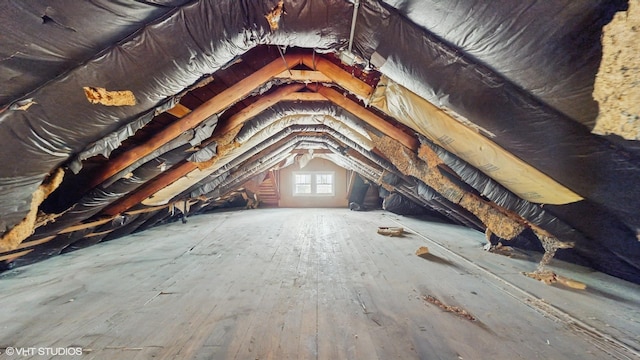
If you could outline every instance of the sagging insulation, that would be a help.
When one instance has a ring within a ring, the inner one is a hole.
[[[469,127],[424,99],[390,79],[383,76],[372,98],[372,105],[412,128],[438,145],[455,154],[485,173],[522,198],[531,202],[550,204],[565,204],[582,200],[582,197],[520,159],[514,156],[481,134],[479,129]]]
[[[448,200],[464,207],[480,219],[496,235],[507,240],[512,239],[521,233],[525,227],[523,222],[508,216],[505,211],[473,194],[467,192],[447,178],[438,170],[438,165],[443,163],[432,151],[427,150],[423,145],[420,149],[421,157],[402,146],[395,140],[388,137],[378,137],[372,134],[373,140],[376,146],[403,174],[416,177],[424,182]]]
[[[386,157],[390,159],[403,174],[416,177],[424,182],[448,200],[461,206],[479,218],[489,231],[503,239],[510,240],[514,238],[527,228],[531,228],[541,242],[545,250],[545,255],[537,271],[543,271],[544,265],[555,255],[555,251],[560,248],[571,248],[573,244],[562,242],[547,231],[527,221],[518,215],[463,189],[440,171],[440,167],[445,166],[442,160],[429,147],[422,145],[417,155],[410,150],[403,147],[395,140],[388,137],[380,137],[370,134],[376,146]]]

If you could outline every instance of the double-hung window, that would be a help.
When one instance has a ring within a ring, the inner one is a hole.
[[[294,182],[293,191],[293,196],[333,196],[335,193],[335,179],[334,172],[293,172],[293,178]]]

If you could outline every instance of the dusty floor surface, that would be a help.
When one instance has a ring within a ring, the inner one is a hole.
[[[554,260],[550,267],[560,274],[588,284],[586,291],[547,285],[525,277],[520,272],[534,270],[540,254],[517,253],[511,258],[482,251],[484,234],[461,227],[403,217],[380,211],[355,213],[345,209],[258,209],[190,217],[188,224],[173,223],[4,273],[0,277],[0,358],[19,359],[363,359],[636,359],[640,348],[640,287],[593,271]],[[7,356],[7,349],[82,347],[82,356]],[[379,226],[402,226],[407,233],[402,237],[387,237],[376,233]],[[428,247],[429,253],[421,258],[414,254],[420,246]]]

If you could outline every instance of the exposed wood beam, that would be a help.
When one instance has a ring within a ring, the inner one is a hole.
[[[178,118],[182,118],[191,112],[191,109],[179,103],[172,108],[166,111],[168,113]]]
[[[353,76],[339,66],[324,58],[319,56],[313,56],[310,54],[304,54],[302,57],[302,63],[311,69],[319,71],[329,78],[334,82],[355,95],[362,98],[367,99],[371,96],[374,90],[371,86],[359,79]]]
[[[87,223],[83,223],[68,227],[59,232],[59,234],[61,234],[68,233],[98,226],[105,224],[113,220],[113,217],[109,217],[111,218],[107,218]]]
[[[184,132],[195,127],[213,115],[218,113],[244,98],[255,89],[287,69],[287,65],[291,67],[296,66],[302,62],[300,56],[292,55],[287,55],[287,60],[277,59],[263,67],[204,103],[184,117],[168,126],[144,143],[137,146],[110,161],[88,183],[87,190],[97,186],[112,176],[123,170],[136,161],[152,152]]]
[[[285,95],[279,101],[327,101],[326,97],[322,95],[315,92],[298,92]]]
[[[359,104],[345,97],[335,90],[322,86],[310,85],[306,87],[319,92],[315,93],[303,93],[295,92],[305,85],[295,84],[279,89],[255,102],[249,107],[233,116],[221,127],[214,134],[214,140],[223,135],[228,131],[237,127],[274,104],[285,99],[289,100],[310,101],[330,101],[352,113],[376,129],[397,139],[405,146],[413,150],[417,150],[419,141],[395,127],[376,115],[365,109]],[[122,213],[141,202],[145,199],[197,168],[196,164],[188,162],[180,165],[179,170],[172,169],[158,176],[129,195],[106,208],[103,213],[112,216]]]
[[[169,206],[168,204],[166,205],[156,206],[139,209],[130,211],[126,211],[125,215],[133,215],[151,212],[167,208]]]
[[[196,169],[197,165],[195,163],[185,162],[166,171],[147,182],[137,189],[132,194],[113,203],[103,210],[102,214],[113,216],[124,212],[160,190]]]
[[[335,104],[343,108],[383,133],[397,140],[406,147],[414,151],[417,151],[419,144],[417,139],[391,124],[382,118],[371,112],[358,103],[352,100],[335,90],[321,85],[307,85],[307,87],[322,95]]]
[[[286,64],[293,67],[302,63],[311,68],[317,69],[317,71],[288,71],[283,61],[276,60],[205,103],[183,118],[179,123],[185,121],[191,125],[190,119],[196,117],[200,120],[194,126],[209,116],[218,112],[249,94],[252,90],[273,77],[283,77],[304,80],[318,79],[324,82],[333,81],[359,96],[368,98],[373,90],[368,84],[352,76],[340,67],[320,57],[314,59],[311,55],[300,55],[287,58]],[[417,140],[364,108],[359,104],[345,97],[335,90],[320,85],[308,85],[314,92],[299,93],[304,84],[292,84],[278,88],[237,113],[216,128],[212,141],[214,141],[280,101],[331,101],[357,116],[375,128],[396,138],[404,145],[413,150],[418,148]],[[197,168],[193,163],[184,163],[177,168],[159,176],[144,185],[133,193],[106,208],[103,213],[111,216],[124,212],[173,182]],[[185,127],[171,125],[146,143],[123,155],[133,153],[158,139],[158,146],[161,146],[160,141],[168,141],[169,128],[173,127],[183,132]],[[274,72],[273,69],[284,67],[280,72]],[[170,135],[179,134],[174,131]]]
[[[306,86],[302,84],[292,84],[281,87],[270,93],[261,97],[255,102],[230,117],[227,121],[216,128],[214,132],[214,136],[218,134],[224,134],[242,124],[280,101],[284,97],[288,97],[295,100],[301,94],[295,93]]]
[[[10,261],[14,260],[31,252],[34,249],[30,249],[21,252],[13,253],[5,255],[0,256],[0,261]]]
[[[48,242],[57,237],[57,235],[53,235],[40,239],[21,243],[19,247],[16,248],[16,250],[22,249],[38,245],[44,243]]]
[[[115,230],[116,229],[110,229],[108,230],[107,230],[95,233],[91,233],[84,236],[83,238],[87,238],[104,235],[108,234]]]
[[[316,82],[329,83],[333,82],[331,78],[326,75],[322,72],[313,70],[287,70],[275,76],[277,78],[287,79],[295,81],[304,82]]]

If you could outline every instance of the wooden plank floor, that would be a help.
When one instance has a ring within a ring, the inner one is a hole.
[[[621,289],[615,300],[597,293],[584,293],[549,287],[515,273],[536,267],[534,262],[524,263],[480,251],[483,234],[459,227],[399,217],[383,212],[351,212],[345,209],[261,209],[196,216],[186,224],[170,224],[14,270],[0,276],[0,350],[9,347],[83,347],[82,359],[551,359],[635,359],[640,330],[638,286],[622,282],[614,283]],[[411,233],[399,239],[377,235],[377,226],[397,226],[398,222],[411,228]],[[470,312],[477,321],[466,319],[424,300],[427,295]],[[589,319],[590,314],[599,318],[613,317],[611,330]],[[416,248],[427,245],[434,255],[426,260],[415,255]],[[536,290],[549,297],[532,307]],[[589,307],[580,310],[580,297],[589,298]],[[584,325],[594,324],[596,333],[585,334]],[[468,259],[478,253],[480,266]],[[428,243],[431,239],[445,246]]]

